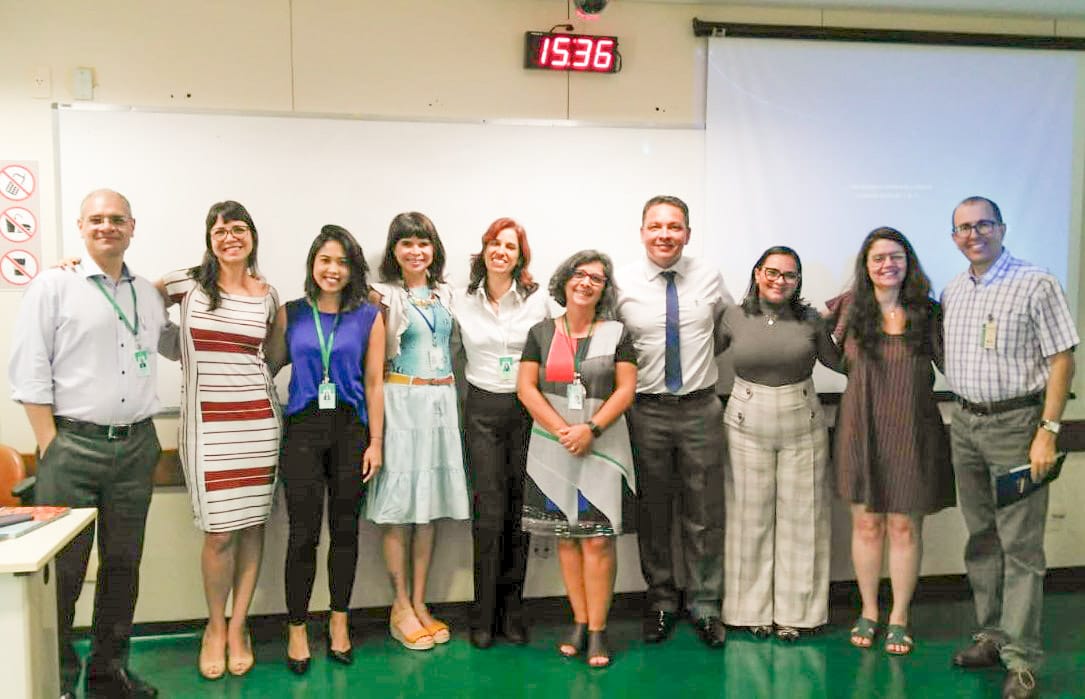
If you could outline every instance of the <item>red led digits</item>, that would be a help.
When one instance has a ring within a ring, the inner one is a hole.
[[[534,32],[527,32],[526,36],[524,64],[526,68],[557,70],[571,70],[589,72],[617,72],[619,65],[616,37]]]

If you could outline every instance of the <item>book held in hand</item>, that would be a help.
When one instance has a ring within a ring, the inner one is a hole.
[[[0,540],[12,539],[23,535],[69,513],[71,508],[64,506],[26,506],[24,507],[0,507],[0,521],[7,517],[22,517],[21,521],[16,521],[6,525],[0,525]]]
[[[1033,482],[1031,476],[1031,464],[1027,463],[1021,466],[1016,467],[1003,474],[996,477],[996,502],[998,509],[1007,506],[1027,497],[1040,488],[1044,487],[1059,476],[1067,453],[1063,452],[1057,455],[1055,462],[1042,481],[1037,483]]]

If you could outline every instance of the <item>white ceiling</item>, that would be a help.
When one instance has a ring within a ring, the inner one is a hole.
[[[903,11],[965,13],[972,14],[1021,15],[1048,18],[1085,18],[1085,0],[636,0],[641,1],[688,4],[695,3],[717,5],[755,6],[762,5],[823,8],[876,9]]]

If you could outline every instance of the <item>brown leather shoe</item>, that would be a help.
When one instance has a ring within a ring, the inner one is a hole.
[[[1002,694],[1003,699],[1029,699],[1039,696],[1039,692],[1035,677],[1029,668],[1008,671],[1003,687]]]
[[[953,664],[958,667],[967,668],[979,668],[996,666],[1000,661],[1000,645],[996,640],[985,634],[979,633],[973,636],[973,645],[960,650],[953,656]]]

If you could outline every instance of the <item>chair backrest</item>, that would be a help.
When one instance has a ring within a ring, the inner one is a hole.
[[[27,470],[21,454],[15,449],[8,445],[0,444],[0,506],[18,506],[23,503],[11,493],[13,488],[27,477]]]

